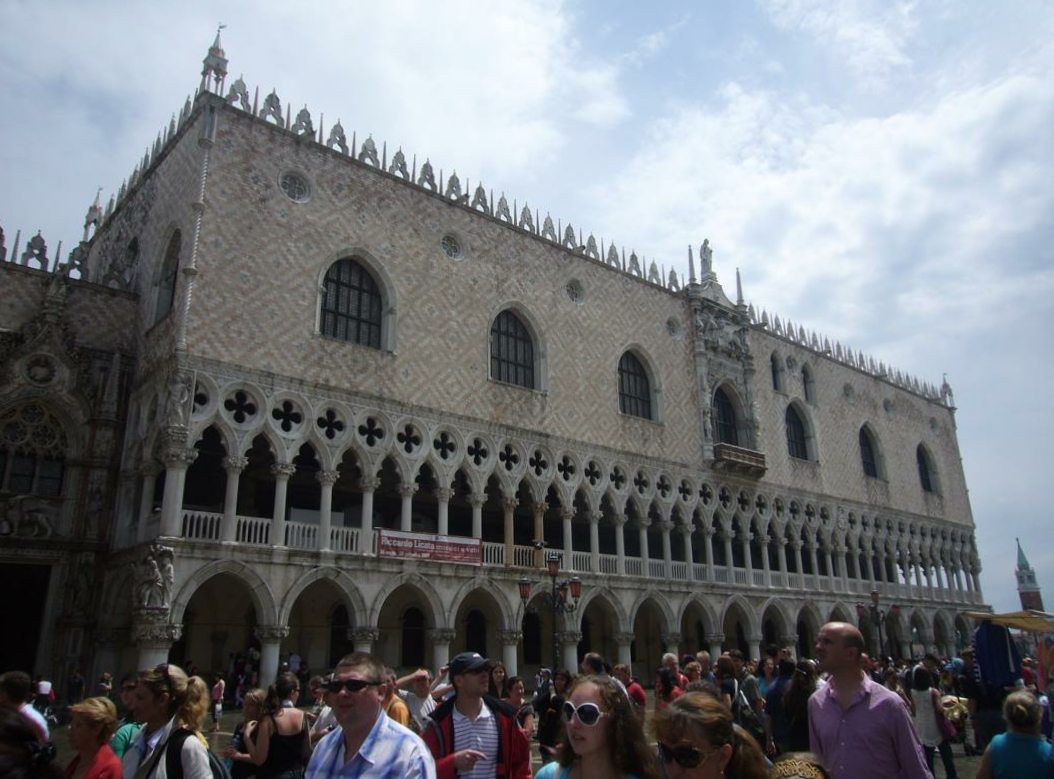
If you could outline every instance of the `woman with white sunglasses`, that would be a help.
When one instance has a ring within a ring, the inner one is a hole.
[[[535,775],[537,779],[658,779],[657,766],[644,734],[642,724],[627,696],[610,677],[582,676],[576,679],[569,691],[562,710],[565,728],[556,752],[556,761],[547,764]]]

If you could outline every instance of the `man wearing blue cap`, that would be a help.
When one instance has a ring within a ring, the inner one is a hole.
[[[437,779],[494,779],[497,775],[507,779],[531,779],[529,741],[516,722],[516,708],[487,694],[491,662],[474,651],[458,654],[450,663],[447,671],[455,694],[439,706],[431,715],[422,735],[436,761]]]

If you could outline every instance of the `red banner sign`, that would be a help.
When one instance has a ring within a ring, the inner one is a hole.
[[[478,565],[482,565],[482,543],[480,539],[452,536],[403,532],[377,528],[377,552],[379,557],[385,557]]]

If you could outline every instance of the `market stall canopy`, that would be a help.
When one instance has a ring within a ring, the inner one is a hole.
[[[1038,633],[1054,633],[1054,614],[1033,610],[1024,610],[999,614],[975,611],[967,611],[963,615],[977,621],[987,620],[997,624],[1003,625],[1008,628]]]

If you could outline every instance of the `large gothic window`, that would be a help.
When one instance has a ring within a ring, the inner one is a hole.
[[[181,232],[177,229],[173,233],[169,241],[161,267],[158,279],[154,320],[155,323],[164,318],[171,311],[174,300],[181,248]]]
[[[0,420],[0,462],[4,466],[0,474],[0,489],[16,495],[36,495],[44,497],[57,497],[62,494],[65,471],[65,457],[67,446],[67,439],[61,423],[37,403],[31,403],[7,412]]]
[[[717,388],[714,397],[714,404],[713,431],[716,442],[738,446],[738,435],[736,415],[734,407],[727,395],[722,388]]]
[[[809,460],[805,426],[799,413],[793,406],[788,406],[785,416],[785,423],[788,451],[791,457],[805,460]]]
[[[871,477],[878,478],[879,474],[875,448],[871,436],[866,427],[861,427],[859,434],[859,443],[861,462],[865,475]]]
[[[491,327],[490,342],[491,379],[531,389],[535,389],[535,347],[529,331],[520,319],[511,310],[504,310],[496,317]]]
[[[381,348],[382,315],[383,307],[381,292],[375,280],[361,264],[351,257],[336,261],[328,270],[324,280],[321,312],[320,331],[323,335],[377,349]]]
[[[923,491],[929,493],[933,493],[937,492],[933,467],[929,455],[921,443],[917,448],[916,455],[920,484]]]
[[[619,409],[621,413],[641,417],[647,419],[652,419],[651,395],[651,387],[648,375],[641,361],[629,351],[621,356],[618,367],[619,401]]]

